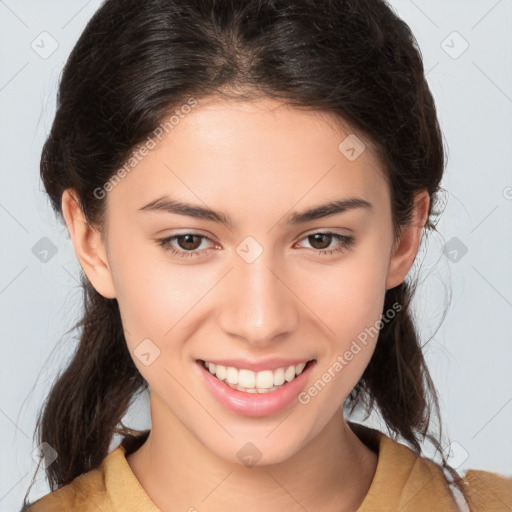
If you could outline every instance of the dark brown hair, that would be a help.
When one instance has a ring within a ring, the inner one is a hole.
[[[328,112],[370,141],[378,156],[390,188],[393,223],[396,238],[410,221],[415,193],[426,188],[431,200],[427,228],[435,231],[436,206],[445,164],[444,148],[433,98],[425,78],[421,54],[411,30],[384,0],[197,0],[106,0],[90,20],[66,62],[59,85],[55,118],[41,154],[41,177],[55,211],[61,215],[61,199],[64,189],[73,188],[88,222],[101,228],[105,202],[96,192],[124,165],[134,148],[143,143],[169,113],[192,98],[198,100],[219,95],[246,100],[264,97],[280,100],[290,106]],[[70,362],[54,383],[37,422],[38,443],[47,442],[58,452],[58,459],[45,469],[51,490],[70,483],[75,477],[102,464],[115,433],[134,434],[120,423],[136,394],[148,388],[127,350],[117,300],[101,297],[82,274],[84,309],[78,347]],[[400,304],[401,310],[381,327],[374,355],[346,403],[352,408],[363,405],[367,412],[377,406],[389,430],[421,453],[420,443],[428,437],[438,449],[446,466],[440,439],[430,433],[433,413],[440,419],[437,395],[427,368],[410,308],[415,285],[407,280],[386,292],[384,312]]]

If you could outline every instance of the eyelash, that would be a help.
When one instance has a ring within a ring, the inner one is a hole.
[[[207,251],[207,249],[201,251],[197,250],[191,251],[177,250],[172,248],[171,243],[177,239],[189,235],[195,236],[214,242],[210,238],[196,233],[190,232],[188,233],[184,233],[161,239],[157,239],[158,245],[162,247],[167,251],[170,251],[172,255],[180,257],[188,257],[199,256],[203,252]],[[331,232],[314,232],[304,237],[303,240],[315,235],[327,235],[332,237],[339,242],[339,247],[333,250],[325,249],[320,250],[318,249],[309,249],[321,255],[340,253],[347,249],[351,248],[354,242],[354,237]]]

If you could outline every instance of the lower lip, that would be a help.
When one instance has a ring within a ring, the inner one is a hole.
[[[205,367],[202,361],[195,362],[199,367],[208,388],[221,404],[229,410],[239,415],[255,417],[271,415],[281,411],[293,402],[302,390],[305,384],[311,370],[315,366],[316,361],[309,363],[308,367],[298,376],[275,391],[264,393],[247,393],[232,388],[212,375]]]

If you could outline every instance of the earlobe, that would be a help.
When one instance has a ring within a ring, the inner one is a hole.
[[[70,189],[66,189],[63,193],[61,201],[62,213],[71,238],[76,255],[83,270],[89,280],[96,291],[106,298],[116,298],[115,289],[111,271],[108,260],[106,249],[99,230],[88,223],[83,213],[75,192]]]
[[[405,279],[413,263],[419,248],[424,227],[428,217],[430,198],[427,190],[423,190],[416,194],[413,216],[410,224],[402,227],[402,234],[391,257],[386,282],[386,291],[401,284]]]

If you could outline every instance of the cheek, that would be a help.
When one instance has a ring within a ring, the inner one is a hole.
[[[326,331],[340,343],[346,342],[357,335],[366,328],[374,325],[381,315],[385,297],[386,262],[377,257],[378,252],[370,251],[366,255],[362,252],[355,254],[338,264],[333,265],[317,266],[315,272],[304,273],[305,278],[301,284],[301,296],[306,298],[305,302],[318,317],[330,328]]]
[[[143,247],[116,258],[113,253],[112,272],[116,289],[116,294],[129,347],[132,351],[142,340],[148,338],[153,340],[162,350],[171,339],[175,339],[174,333],[180,332],[180,338],[187,335],[184,332],[189,324],[188,319],[193,318],[197,311],[196,307],[202,298],[220,277],[197,266],[178,265],[162,250],[149,247]]]
[[[315,276],[316,282],[323,282],[327,280],[330,284],[328,288],[322,287],[320,293],[312,294],[315,282],[310,282],[309,297],[318,312],[322,322],[316,323],[328,325],[327,337],[328,343],[323,344],[324,350],[320,355],[321,361],[316,371],[316,375],[311,384],[299,397],[299,402],[305,406],[304,412],[312,414],[317,425],[323,425],[342,405],[348,395],[360,379],[370,360],[377,342],[385,294],[382,265],[374,260],[370,266],[369,262],[362,264],[360,260],[357,265],[348,265],[334,274],[331,267],[329,280],[326,276]]]
[[[176,400],[180,392],[180,386],[170,377],[169,372],[182,382],[181,370],[186,366],[182,364],[189,357],[185,342],[188,338],[187,319],[193,317],[194,307],[203,293],[193,292],[197,284],[183,271],[183,267],[179,267],[158,263],[153,253],[152,259],[137,258],[138,254],[132,254],[118,262],[113,272],[116,285],[117,297],[127,345],[133,361],[141,374],[153,389],[159,389],[163,387],[173,394]]]
[[[325,384],[330,391],[324,394],[320,401],[331,412],[330,400],[343,400],[359,380],[372,356],[378,337],[385,296],[385,280],[388,263],[381,255],[386,253],[373,244],[360,249],[357,254],[353,254],[339,265],[322,267],[321,272],[309,273],[307,280],[302,286],[302,292],[308,305],[321,319],[315,323],[321,324],[329,343],[325,344],[325,348],[322,367],[318,369],[320,377],[319,390]]]
[[[112,274],[116,290],[116,295],[129,344],[136,343],[145,338],[156,339],[172,327],[174,314],[181,303],[179,299],[182,291],[182,286],[179,282],[179,275],[168,276],[169,271],[162,262],[156,261],[154,247],[138,247],[133,243],[129,251],[122,251],[121,240],[112,240],[111,261]]]

